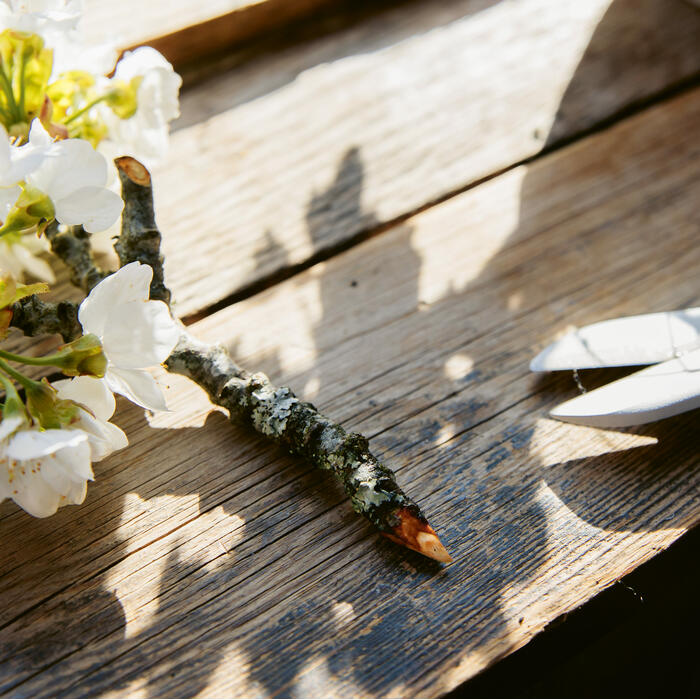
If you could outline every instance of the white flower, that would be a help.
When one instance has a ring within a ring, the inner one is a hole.
[[[56,429],[42,430],[27,427],[17,430],[0,444],[0,498],[9,497],[34,517],[46,517],[55,513],[59,506],[69,503],[78,504],[84,500],[88,480],[93,478],[87,434],[81,430]]]
[[[13,415],[0,421],[0,499],[10,498],[34,517],[46,517],[54,514],[59,506],[82,503],[86,494],[87,482],[94,478],[91,463],[102,459],[112,452],[127,446],[126,436],[118,427],[108,422],[114,410],[114,398],[101,381],[90,377],[78,377],[71,380],[62,380],[54,384],[60,398],[73,400],[81,406],[69,429],[55,429],[41,430],[30,426],[26,415]]]
[[[26,145],[19,147],[11,144],[7,132],[2,124],[0,124],[0,200],[3,206],[9,202],[14,203],[20,191],[17,183],[24,180],[29,174],[40,166],[44,157],[40,150]],[[14,199],[11,197],[14,192]]]
[[[79,430],[56,429],[40,430],[31,427],[27,415],[14,413],[0,422],[0,500],[9,497],[29,513],[37,517],[45,517],[56,512],[57,508],[64,503],[80,503],[84,499],[87,480],[92,478],[87,434]]]
[[[80,376],[70,379],[60,380],[53,383],[60,399],[67,399],[81,405],[79,409],[77,419],[71,423],[71,427],[83,430],[87,435],[91,453],[91,460],[95,462],[100,461],[113,452],[127,446],[128,440],[124,432],[117,426],[109,422],[115,410],[115,397],[102,380],[87,376]]]
[[[92,333],[100,338],[108,364],[104,379],[111,390],[123,395],[142,407],[154,410],[167,410],[161,389],[155,380],[145,369],[163,363],[174,349],[180,335],[180,330],[172,318],[166,304],[160,301],[149,301],[150,284],[153,272],[150,266],[133,261],[95,286],[79,307],[79,320],[85,333]]]
[[[54,142],[38,120],[34,120],[29,134],[29,148],[42,155],[41,163],[26,178],[27,182],[50,198],[54,208],[56,220],[60,223],[68,225],[82,224],[85,230],[92,233],[106,229],[118,219],[124,204],[119,196],[105,187],[108,177],[107,161],[88,142],[81,139],[67,139]]]
[[[117,57],[117,52],[112,44],[86,45],[79,27],[82,16],[83,4],[82,0],[0,0],[0,30],[11,29],[39,35],[53,52],[53,66],[52,75],[54,79],[62,73],[72,70],[85,70],[97,75],[106,74],[113,70]]]
[[[48,251],[49,245],[45,238],[30,234],[0,237],[0,272],[10,273],[15,279],[20,280],[24,279],[24,271],[28,272],[35,278],[51,283],[55,282],[55,276],[50,266],[45,260],[38,256],[41,252]]]
[[[56,33],[67,33],[76,29],[80,20],[82,11],[82,0],[0,0],[0,29],[8,28],[44,36]]]
[[[109,131],[104,148],[119,155],[131,155],[151,167],[167,154],[169,122],[179,116],[179,105],[178,96],[182,81],[169,62],[157,51],[150,47],[141,47],[132,52],[127,52],[116,66],[114,79],[129,82],[139,77],[136,112],[131,118],[121,119],[105,106],[101,112]]]

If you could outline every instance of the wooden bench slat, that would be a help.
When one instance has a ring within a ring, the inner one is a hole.
[[[166,270],[182,315],[194,314],[313,256],[405,215],[538,153],[544,145],[571,138],[626,108],[699,72],[700,13],[683,3],[668,4],[667,0],[567,2],[534,0],[503,3],[469,0],[452,0],[446,3],[415,3],[378,16],[348,30],[246,64],[185,92],[180,130],[173,134],[171,158],[155,175],[156,209],[165,236]]]
[[[414,3],[374,17],[357,26],[239,67],[182,94],[183,116],[173,137],[170,159],[154,172],[156,206],[163,235],[167,275],[180,315],[195,315],[334,247],[347,244],[364,231],[373,230],[538,153],[545,144],[571,138],[625,108],[682,81],[700,70],[696,39],[700,30],[700,14],[682,3],[669,4],[664,0],[575,2],[454,0],[446,3]],[[125,12],[121,4],[98,5],[94,11]],[[57,288],[57,296],[65,296],[65,286]]]
[[[117,3],[106,0],[86,0],[83,27],[85,33],[93,43],[114,41],[123,50],[147,44],[158,49],[177,67],[228,49],[241,43],[282,27],[293,20],[297,20],[325,6],[334,4],[335,0],[209,0],[203,3],[194,3],[187,0],[151,0],[144,2],[137,0],[122,0]]]
[[[138,411],[122,404],[118,418],[131,437],[130,449],[99,466],[85,504],[38,522],[2,504],[2,550],[3,693],[46,695],[434,695],[442,693],[531,638],[556,616],[578,605],[669,544],[698,520],[700,476],[693,413],[634,430],[602,432],[547,420],[547,409],[576,392],[570,375],[535,377],[526,370],[530,356],[569,324],[696,303],[700,252],[696,244],[700,154],[694,128],[700,117],[700,90],[695,90],[528,165],[511,170],[267,291],[194,324],[198,336],[224,342],[251,368],[261,367],[345,424],[373,436],[373,448],[398,470],[400,482],[426,509],[457,561],[446,570],[384,541],[354,515],[333,483],[226,423],[197,388],[174,376],[169,393],[172,412],[145,421]],[[587,373],[583,383],[604,382],[610,374]]]

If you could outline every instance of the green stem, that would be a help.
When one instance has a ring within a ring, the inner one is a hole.
[[[36,385],[40,384],[22,374],[6,363],[4,360],[0,359],[0,369],[7,375],[19,383],[24,389],[29,389]]]
[[[16,396],[18,397],[16,389],[14,385],[11,380],[4,372],[0,371],[0,383],[3,387],[6,395],[6,400],[10,397]]]
[[[41,366],[51,366],[55,364],[56,359],[60,359],[60,355],[52,355],[41,357],[32,357],[19,355],[0,349],[0,358],[28,365]]]
[[[9,124],[12,120],[10,113],[6,111],[3,107],[0,107],[0,116]]]
[[[26,62],[23,50],[22,52],[20,68],[20,86],[19,107],[22,117],[25,113],[25,78]]]
[[[90,102],[82,108],[77,111],[64,120],[63,124],[66,125],[78,118],[87,112],[99,103],[107,99],[112,93],[108,92]]]
[[[0,79],[2,82],[3,89],[7,97],[8,105],[12,119],[16,122],[20,122],[22,119],[22,115],[19,111],[19,109],[15,101],[10,80],[5,70],[4,63],[0,67]]]

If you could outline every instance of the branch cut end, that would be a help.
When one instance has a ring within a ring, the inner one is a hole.
[[[406,508],[402,508],[397,514],[401,522],[394,528],[393,532],[382,532],[386,537],[397,543],[420,553],[430,558],[443,563],[452,563],[452,558],[440,541],[437,534],[429,524],[417,517]]]
[[[145,166],[131,156],[123,156],[118,158],[114,161],[117,168],[129,178],[133,183],[146,187],[151,185],[151,177],[149,172]]]

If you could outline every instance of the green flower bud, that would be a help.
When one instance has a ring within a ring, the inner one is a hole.
[[[68,344],[62,346],[52,358],[55,365],[61,369],[68,376],[88,375],[103,378],[107,368],[107,359],[105,355],[99,338],[93,334],[86,334]]]
[[[26,405],[30,414],[43,429],[59,429],[69,424],[77,417],[79,407],[74,402],[58,398],[56,390],[50,384],[46,378],[38,382],[29,382],[25,385]]]
[[[2,409],[2,416],[3,420],[18,416],[29,422],[29,418],[24,404],[12,382],[8,378],[0,378],[5,394],[5,400]]]
[[[137,96],[138,90],[142,80],[142,76],[137,76],[129,81],[115,79],[111,81],[111,88],[106,99],[107,103],[115,114],[122,119],[129,119],[135,114],[138,106]]]
[[[44,283],[37,283],[28,285],[18,284],[14,278],[10,275],[0,277],[0,309],[4,309],[20,299],[33,294],[46,293],[49,289],[48,285]]]
[[[3,123],[11,135],[25,139],[27,134],[26,126],[40,113],[43,105],[53,64],[53,52],[45,48],[43,40],[39,35],[8,29],[0,32],[0,58],[3,70],[0,76],[0,106]]]
[[[42,228],[55,218],[55,210],[53,204],[47,195],[24,183],[20,183],[21,193],[0,229],[0,236],[11,234],[17,234],[23,231],[37,227]]]

